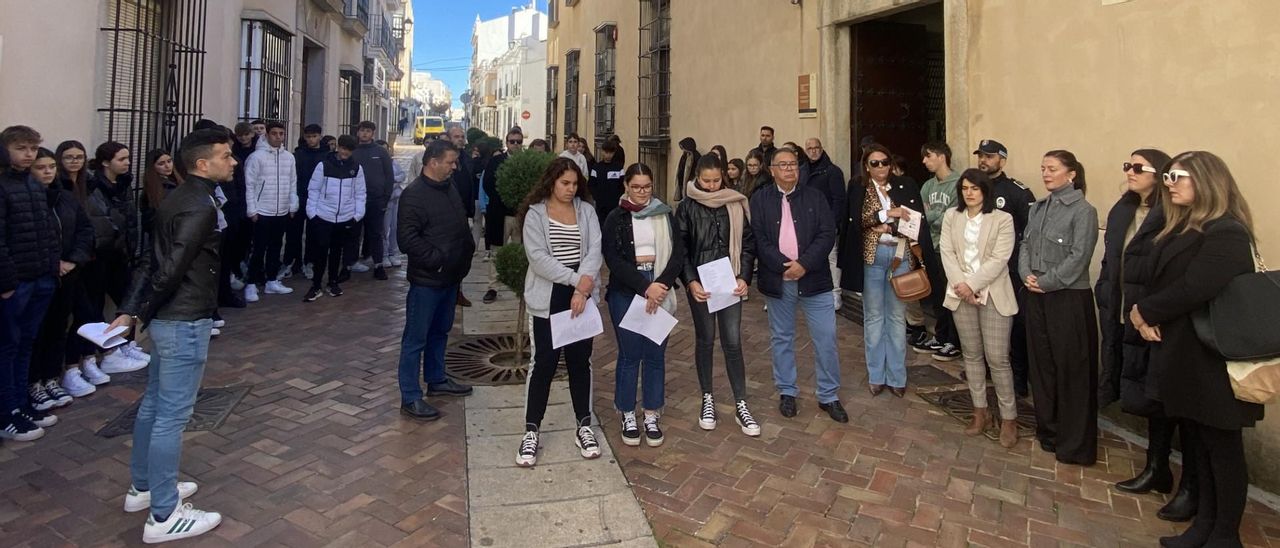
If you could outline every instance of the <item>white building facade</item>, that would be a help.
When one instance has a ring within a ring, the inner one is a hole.
[[[546,123],[542,113],[546,88],[545,84],[547,20],[546,15],[536,9],[536,3],[531,1],[528,5],[512,8],[511,14],[486,21],[477,18],[473,26],[472,44],[473,50],[468,93],[464,93],[467,125],[480,128],[491,135],[499,135],[514,125],[521,125],[527,139],[540,138]]]

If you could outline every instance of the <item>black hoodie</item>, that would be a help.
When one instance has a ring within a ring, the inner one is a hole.
[[[589,188],[590,194],[595,203],[596,213],[602,224],[612,210],[617,207],[624,192],[623,181],[624,166],[622,161],[616,154],[611,162],[597,162],[591,165],[589,176]]]
[[[293,152],[297,171],[297,195],[299,199],[299,211],[305,211],[309,182],[316,168],[330,152],[327,147],[320,147],[312,148],[304,146],[297,146]]]

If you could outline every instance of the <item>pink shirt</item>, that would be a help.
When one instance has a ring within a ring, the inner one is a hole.
[[[791,208],[787,194],[784,194],[782,200],[782,208],[781,223],[779,235],[779,249],[782,254],[793,261],[798,258],[798,243]]]

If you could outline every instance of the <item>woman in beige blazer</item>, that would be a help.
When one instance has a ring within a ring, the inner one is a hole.
[[[1018,307],[1008,270],[1008,262],[1014,248],[1015,234],[1012,216],[996,208],[992,182],[986,174],[976,169],[968,169],[957,180],[957,194],[961,199],[955,209],[946,211],[941,234],[940,253],[947,280],[944,307],[953,311],[962,349],[967,381],[974,404],[973,420],[964,432],[969,435],[979,435],[991,420],[987,407],[986,374],[989,366],[999,402],[1001,446],[1012,448],[1017,442],[1015,391],[1009,357],[1011,327]]]

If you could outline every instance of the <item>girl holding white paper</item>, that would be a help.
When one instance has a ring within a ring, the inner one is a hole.
[[[583,313],[595,288],[601,264],[601,235],[594,205],[590,201],[586,180],[572,159],[559,158],[552,161],[520,209],[523,243],[529,264],[525,280],[523,297],[531,318],[533,365],[527,380],[525,418],[527,427],[516,458],[517,465],[528,467],[536,463],[539,444],[539,430],[546,410],[550,388],[562,350],[567,366],[571,398],[578,427],[575,433],[575,443],[584,459],[598,458],[601,454],[595,432],[591,429],[592,339],[581,340],[557,349],[553,346],[550,315],[568,310],[575,316]]]
[[[735,402],[735,420],[745,435],[760,436],[760,427],[747,408],[746,397],[745,368],[741,342],[741,328],[742,305],[738,299],[746,294],[753,273],[755,258],[754,238],[750,225],[748,199],[740,193],[725,186],[725,177],[718,158],[709,155],[703,157],[697,165],[697,178],[687,184],[686,197],[677,208],[676,217],[679,238],[684,248],[684,263],[680,278],[688,290],[696,337],[695,363],[702,394],[702,408],[698,425],[705,430],[712,430],[718,425],[712,389],[713,350],[718,326],[727,374]],[[731,294],[735,302],[728,307],[711,312],[708,305],[713,290],[702,283],[699,267],[728,258],[736,282]]]
[[[653,171],[644,164],[636,163],[629,166],[624,175],[624,197],[605,221],[603,254],[610,271],[610,278],[606,297],[617,339],[618,354],[616,372],[615,406],[622,415],[622,439],[625,444],[635,446],[641,442],[635,411],[637,386],[642,375],[645,440],[650,447],[662,445],[663,435],[658,422],[664,402],[666,340],[659,344],[642,335],[619,327],[634,297],[639,296],[646,300],[646,312],[653,314],[659,307],[674,315],[676,304],[675,292],[670,291],[685,263],[683,251],[677,233],[672,209],[653,196]]]

